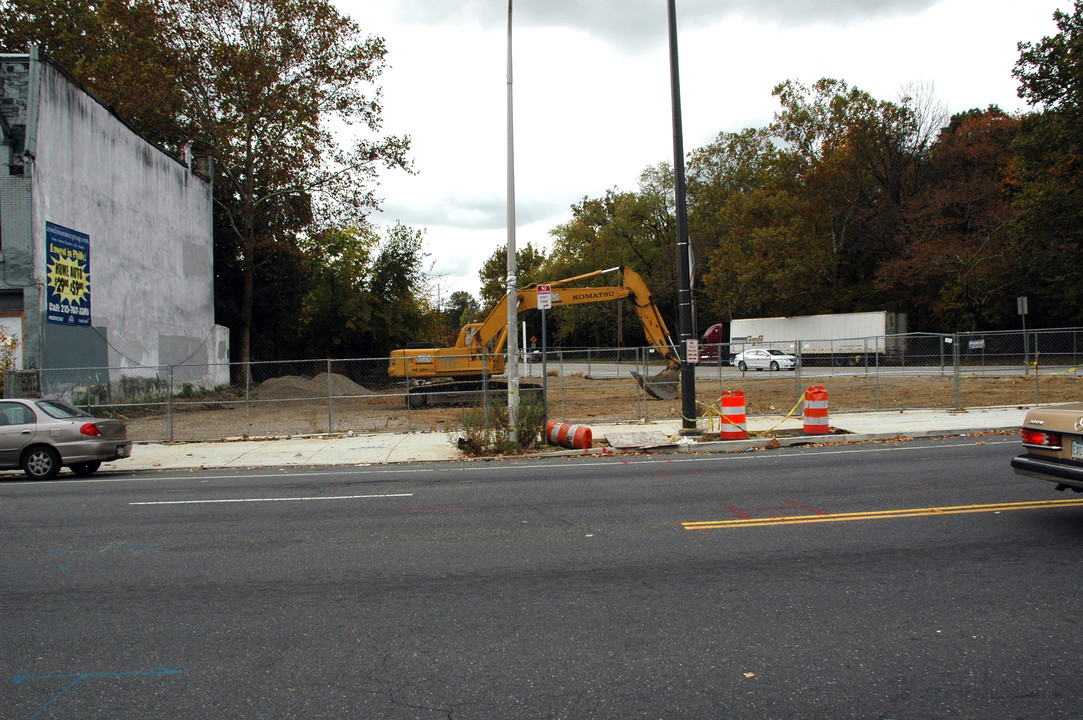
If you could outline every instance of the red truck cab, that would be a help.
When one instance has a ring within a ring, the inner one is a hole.
[[[725,327],[724,323],[716,323],[708,328],[701,337],[699,355],[701,363],[728,364],[730,360],[729,343],[728,337],[724,333]]]

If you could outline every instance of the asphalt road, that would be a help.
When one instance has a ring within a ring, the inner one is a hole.
[[[1080,589],[1083,584],[1083,496],[1056,494],[1050,484],[1014,477],[1007,464],[1019,445],[1011,435],[720,455],[666,455],[303,470],[105,475],[82,480],[31,484],[15,477],[0,480],[0,717],[10,720],[68,718],[1053,718],[1077,717],[1083,704]]]

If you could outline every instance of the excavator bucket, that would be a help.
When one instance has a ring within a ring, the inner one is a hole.
[[[672,368],[667,368],[652,377],[646,377],[632,370],[631,375],[636,379],[639,385],[651,396],[660,400],[670,400],[678,397],[680,371]]]

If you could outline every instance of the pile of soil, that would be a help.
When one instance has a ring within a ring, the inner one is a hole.
[[[260,384],[252,393],[253,400],[276,400],[326,398],[328,394],[328,373],[322,373],[313,378],[298,376],[283,376],[269,379]],[[342,375],[332,373],[330,381],[332,395],[343,397],[373,395],[373,392]]]
[[[358,396],[367,396],[377,394],[361,385],[342,375],[333,373],[331,379],[332,394],[336,396],[343,396],[347,397]],[[314,382],[320,384],[325,395],[328,385],[328,377],[327,373],[321,373],[314,378]]]

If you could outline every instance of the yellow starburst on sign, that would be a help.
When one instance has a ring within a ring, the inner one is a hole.
[[[50,259],[51,264],[47,265],[48,284],[62,301],[75,305],[83,302],[89,298],[89,276],[86,270],[86,264],[77,256],[83,253],[65,253],[65,256],[53,255]]]

